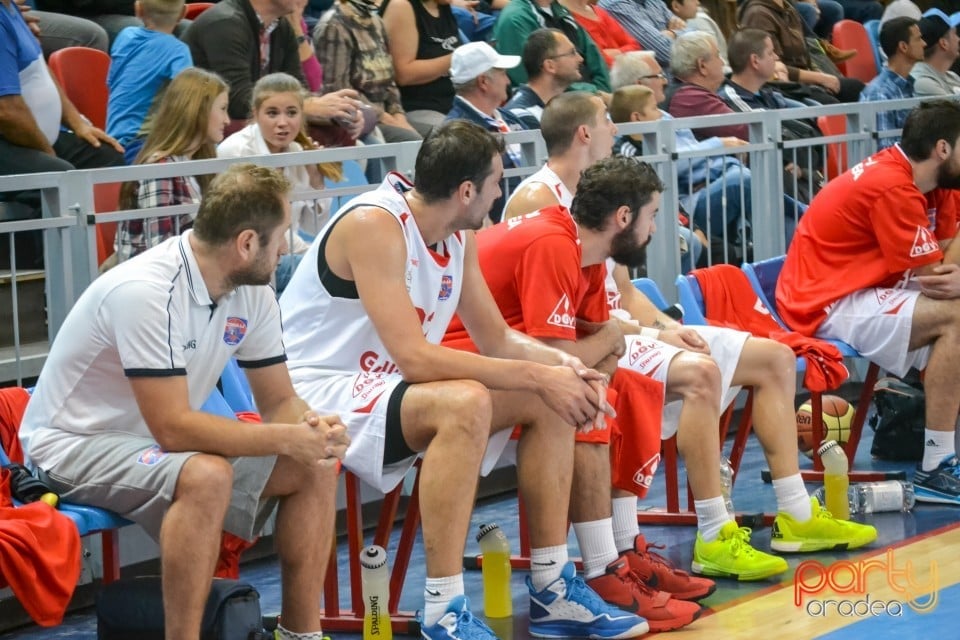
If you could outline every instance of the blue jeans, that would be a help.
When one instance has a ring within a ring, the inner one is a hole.
[[[752,218],[751,187],[751,177],[749,171],[738,165],[729,165],[721,178],[713,179],[701,192],[694,207],[693,220],[709,237],[722,238],[726,229],[727,240],[739,243],[742,237],[741,229],[749,229]],[[784,194],[785,237],[788,244],[792,238],[798,218],[805,212],[807,206]]]
[[[830,39],[834,25],[845,17],[844,7],[835,0],[817,0],[816,7],[806,2],[795,2],[794,5],[807,25],[818,37]],[[817,7],[820,11],[819,17],[817,13]]]
[[[474,20],[474,14],[463,8],[454,6],[451,7],[461,33],[469,41],[489,41],[492,35],[492,30],[497,18],[498,12],[493,15],[482,13],[476,13],[476,23]]]

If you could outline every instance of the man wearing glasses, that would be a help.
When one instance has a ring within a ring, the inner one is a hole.
[[[580,67],[583,60],[576,48],[566,35],[558,29],[539,29],[531,33],[523,49],[521,62],[528,77],[527,82],[519,86],[504,108],[523,121],[527,129],[538,129],[544,106],[554,97],[564,92],[573,84],[581,79]]]

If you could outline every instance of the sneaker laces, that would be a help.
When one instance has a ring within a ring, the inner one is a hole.
[[[566,585],[566,599],[578,602],[586,606],[592,611],[599,611],[610,606],[604,601],[600,597],[594,590],[589,587],[581,577],[578,575],[570,579]]]
[[[651,549],[666,549],[666,545],[647,542],[644,553],[651,561],[664,567],[672,572],[679,573],[685,573],[685,572],[676,567],[672,561],[655,551],[651,551]]]
[[[457,628],[460,633],[463,640],[469,640],[472,638],[477,638],[483,640],[489,640],[490,637],[495,637],[493,631],[481,620],[475,617],[469,609],[463,609],[457,616]]]
[[[730,537],[726,538],[730,543],[731,553],[734,557],[738,556],[742,553],[746,556],[752,556],[756,554],[756,550],[750,545],[750,538],[752,533],[752,529],[748,527],[739,527]]]

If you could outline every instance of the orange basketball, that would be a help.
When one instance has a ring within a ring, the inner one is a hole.
[[[824,434],[825,440],[835,440],[842,445],[849,439],[851,425],[855,411],[854,407],[843,398],[831,395],[823,395],[822,400],[822,411]],[[798,442],[798,449],[807,456],[812,456],[813,449],[820,443],[814,442],[812,418],[812,403],[808,400],[797,410],[796,419]]]

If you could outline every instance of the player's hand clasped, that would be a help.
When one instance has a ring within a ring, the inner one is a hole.
[[[303,434],[302,440],[294,445],[289,455],[298,461],[309,466],[331,462],[335,460],[342,460],[350,441],[345,428],[337,415],[319,416],[314,411],[306,411],[302,417],[300,424],[308,428]]]
[[[946,263],[932,268],[932,274],[916,276],[923,294],[933,299],[951,299],[960,297],[960,266],[952,263]]]

